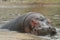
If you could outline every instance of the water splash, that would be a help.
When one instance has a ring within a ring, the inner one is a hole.
[[[60,28],[56,28],[57,32],[58,33],[54,36],[47,35],[45,36],[40,36],[40,37],[50,40],[60,40]]]

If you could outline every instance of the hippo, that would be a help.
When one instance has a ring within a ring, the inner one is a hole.
[[[28,12],[30,13],[27,13],[18,17],[10,22],[7,23],[0,28],[3,29],[7,29],[11,31],[15,31],[23,33],[29,33],[40,36],[51,35],[55,35],[56,33],[56,28],[52,26],[49,20],[44,16],[40,13],[32,12]]]

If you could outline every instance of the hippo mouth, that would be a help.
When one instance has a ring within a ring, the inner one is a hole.
[[[57,31],[56,33],[56,29],[52,30],[48,30],[40,29],[38,30],[34,29],[33,28],[32,33],[39,36],[43,36],[48,35],[52,36],[56,35]]]

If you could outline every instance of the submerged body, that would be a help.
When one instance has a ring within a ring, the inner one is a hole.
[[[48,34],[52,35],[56,34],[56,29],[55,28],[51,26],[51,23],[50,25],[48,19],[46,19],[43,15],[39,14],[41,13],[30,12],[30,13],[25,14],[21,16],[10,22],[2,26],[1,29],[7,29],[11,31],[15,31],[22,32],[31,33],[37,35],[48,35]]]

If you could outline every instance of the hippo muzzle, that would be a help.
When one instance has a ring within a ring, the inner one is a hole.
[[[44,19],[46,20],[41,21],[39,20],[35,21],[37,25],[36,24],[32,31],[33,33],[34,34],[43,36],[46,35],[51,35],[52,36],[56,34],[57,32],[56,33],[56,28],[52,26],[51,25],[48,20]]]
[[[49,28],[43,28],[37,27],[39,28],[34,28],[33,30],[33,34],[39,35],[43,36],[48,35],[52,36],[56,34],[57,33],[55,28],[47,27]]]
[[[33,30],[36,34],[37,35],[42,35],[40,36],[48,35],[52,36],[56,34],[57,33],[55,28],[39,28],[41,29],[37,28],[39,29],[33,29]]]

